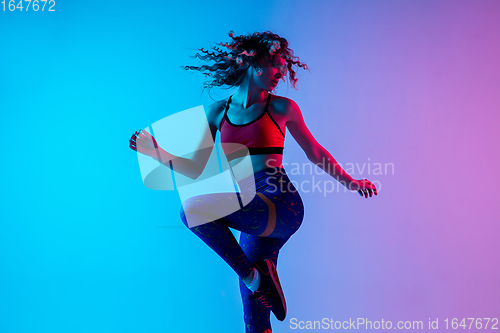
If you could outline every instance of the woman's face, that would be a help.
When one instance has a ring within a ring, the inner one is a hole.
[[[262,70],[262,74],[259,76],[255,67],[252,71],[253,79],[256,84],[263,89],[267,91],[273,90],[278,84],[280,79],[287,75],[287,70],[286,63],[284,59],[280,54],[276,54],[273,58],[269,59],[262,59],[259,64],[259,66]]]

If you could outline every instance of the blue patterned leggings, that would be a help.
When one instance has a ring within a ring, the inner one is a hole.
[[[276,266],[279,251],[292,234],[296,232],[301,225],[304,215],[304,209],[301,197],[282,168],[267,168],[239,182],[241,192],[238,196],[252,195],[251,201],[240,209],[219,219],[190,228],[196,235],[216,252],[240,277],[240,289],[243,302],[246,333],[261,333],[270,328],[270,310],[256,300],[247,299],[252,293],[245,285],[242,280],[252,272],[254,262],[270,258]],[[189,227],[186,216],[187,213],[191,222],[193,217],[200,216],[205,216],[216,208],[226,204],[234,204],[235,194],[218,193],[198,196],[185,201],[181,210],[181,218],[185,225]],[[238,243],[228,227],[241,231],[240,242]],[[246,191],[253,182],[255,186],[255,193]]]

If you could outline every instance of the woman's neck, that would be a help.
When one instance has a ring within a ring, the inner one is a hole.
[[[255,85],[247,76],[243,81],[238,90],[232,97],[231,102],[234,103],[244,109],[246,109],[255,104],[263,102],[267,99],[268,93],[267,91]]]

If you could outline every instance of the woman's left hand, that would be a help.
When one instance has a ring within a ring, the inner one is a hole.
[[[361,179],[363,180],[353,180],[350,185],[349,188],[351,190],[357,190],[358,192],[361,196],[365,195],[366,198],[368,198],[368,194],[371,198],[373,194],[377,195],[377,190],[374,184],[370,182],[370,181],[366,179]]]

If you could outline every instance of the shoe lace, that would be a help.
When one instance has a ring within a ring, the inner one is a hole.
[[[263,294],[261,296],[257,297],[267,308],[271,308],[272,306],[268,301]]]

